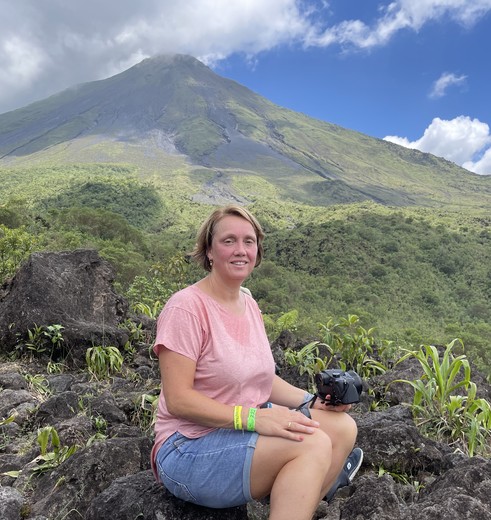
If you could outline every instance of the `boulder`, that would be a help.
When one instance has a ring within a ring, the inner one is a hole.
[[[114,277],[113,270],[109,263],[101,258],[95,250],[77,250],[75,251],[34,253],[12,278],[3,284],[0,290],[0,352],[8,352],[27,340],[27,331],[37,326],[62,325],[64,339],[50,354],[56,359],[69,355],[74,359],[83,361],[86,350],[89,346],[107,344],[122,347],[128,338],[118,326],[125,318],[128,306],[126,301],[114,291],[112,284]]]
[[[22,512],[22,508],[25,501],[21,493],[14,489],[9,487],[4,487],[0,486],[0,518],[3,520],[20,520]]]
[[[104,518],[116,518],[120,520],[132,520],[136,518],[144,520],[247,520],[247,506],[218,510],[197,506],[177,499],[170,495],[165,488],[156,482],[151,469],[134,475],[118,478],[104,491],[97,496],[91,503],[86,513],[85,520],[98,520]]]
[[[427,486],[417,489],[413,486],[399,484],[387,474],[379,478],[371,474],[366,474],[355,480],[352,486],[351,496],[340,505],[340,512],[336,519],[343,520],[359,519],[368,520],[460,520],[464,518],[477,520],[491,518],[491,461],[479,458],[457,457],[455,467],[444,473]]]
[[[63,517],[67,520],[80,519],[80,512],[85,512],[93,499],[108,487],[110,483],[120,477],[135,474],[148,468],[151,446],[151,440],[145,437],[121,439],[117,438],[107,439],[103,442],[95,442],[83,449],[78,451],[55,469],[38,476],[31,492],[31,511],[35,514],[42,514],[51,518]]]
[[[382,467],[385,471],[403,474],[417,475],[425,472],[439,474],[450,466],[446,457],[453,451],[446,445],[423,437],[415,425],[409,407],[402,405],[398,405],[382,411],[377,411],[355,414],[358,427],[358,435],[357,442],[364,451],[364,463],[376,467]]]

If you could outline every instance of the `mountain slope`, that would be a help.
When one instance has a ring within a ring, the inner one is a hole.
[[[367,200],[394,206],[438,206],[489,207],[491,202],[491,177],[477,176],[445,160],[348,130],[277,106],[237,83],[218,76],[196,59],[181,54],[148,59],[122,73],[108,79],[80,85],[18,110],[0,115],[0,166],[59,164],[83,162],[134,163],[142,171],[171,176],[178,170],[185,171],[200,188],[202,201],[214,202],[213,193],[223,192],[226,199],[247,201],[254,197],[245,187],[258,177],[273,188],[280,198],[318,205],[355,202]]]

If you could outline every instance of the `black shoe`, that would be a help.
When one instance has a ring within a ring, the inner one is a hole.
[[[346,460],[342,470],[340,474],[331,488],[325,496],[325,500],[329,503],[333,498],[338,489],[349,485],[361,466],[363,459],[363,452],[361,448],[354,448]]]
[[[347,475],[347,477],[350,484],[360,468],[363,461],[363,453],[362,449],[357,447],[353,449],[351,453],[348,457],[343,468],[343,472]]]

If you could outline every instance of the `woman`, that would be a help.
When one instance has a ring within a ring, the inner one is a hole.
[[[252,297],[240,286],[262,260],[264,235],[259,223],[246,209],[239,206],[228,206],[214,211],[201,227],[192,257],[209,272],[205,278],[173,295],[159,317],[154,351],[158,357],[162,379],[152,460],[156,477],[177,497],[208,507],[223,508],[243,504],[250,500],[270,496],[270,519],[310,520],[320,500],[351,480],[361,464],[362,452],[358,448],[352,451],[357,432],[355,422],[346,412],[350,406],[329,407],[317,401],[307,415],[293,409],[314,397],[275,375],[275,365],[258,306]],[[264,402],[272,403],[271,407],[260,408]]]

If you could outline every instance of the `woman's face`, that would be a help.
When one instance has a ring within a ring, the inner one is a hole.
[[[211,247],[208,251],[208,257],[213,263],[212,271],[225,279],[238,280],[245,280],[253,270],[256,262],[258,247],[255,231],[251,223],[239,216],[227,215],[215,224]]]

